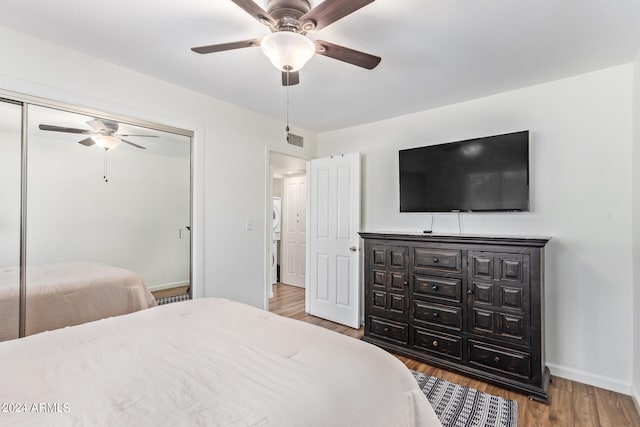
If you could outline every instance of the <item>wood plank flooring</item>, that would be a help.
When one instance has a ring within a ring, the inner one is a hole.
[[[631,397],[599,388],[556,377],[554,377],[550,389],[551,405],[530,401],[526,396],[480,381],[438,368],[401,356],[395,356],[411,369],[455,383],[470,387],[508,399],[517,400],[519,408],[519,426],[525,427],[534,426],[586,426],[618,427],[627,426],[640,427],[640,416]],[[277,283],[274,287],[274,295],[269,304],[270,311],[288,317],[314,324],[359,339],[363,334],[363,327],[357,330],[309,315],[305,311],[304,289]]]
[[[189,287],[187,286],[181,286],[179,287],[171,288],[163,290],[151,292],[154,297],[156,300],[162,298],[180,295],[187,293],[187,291]]]

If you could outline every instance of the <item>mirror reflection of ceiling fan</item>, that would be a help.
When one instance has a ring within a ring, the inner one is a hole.
[[[260,46],[265,54],[282,73],[282,85],[287,86],[299,84],[299,71],[315,53],[371,70],[375,68],[381,61],[380,57],[358,51],[321,40],[312,41],[307,37],[308,33],[320,30],[369,4],[375,0],[325,0],[312,9],[308,0],[266,0],[267,10],[263,10],[254,0],[231,0],[237,5],[271,30],[271,34],[259,39],[254,39],[196,47],[190,49],[196,53],[205,54],[235,49]]]
[[[126,137],[157,137],[157,135],[131,134],[118,134],[119,124],[114,121],[103,119],[94,119],[86,122],[92,129],[82,129],[43,124],[38,125],[40,130],[89,135],[89,137],[77,142],[83,145],[88,146],[96,145],[106,150],[110,150],[115,148],[122,143],[141,149],[147,148],[124,139]]]

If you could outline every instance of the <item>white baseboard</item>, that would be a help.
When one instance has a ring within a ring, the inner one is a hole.
[[[305,284],[301,285],[294,284],[283,282],[281,281],[280,283],[290,286],[301,288],[305,288]]]
[[[587,372],[553,364],[547,363],[552,375],[593,386],[609,390],[627,395],[632,395],[632,386],[630,382],[621,381],[598,375],[595,375]]]
[[[184,282],[177,282],[162,284],[150,286],[148,286],[149,291],[153,292],[174,288],[184,286],[188,286],[190,282],[186,281],[182,281]]]

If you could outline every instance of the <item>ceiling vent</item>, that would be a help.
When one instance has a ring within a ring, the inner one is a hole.
[[[303,147],[303,137],[292,133],[288,133],[287,136],[287,143],[295,146],[302,147]]]

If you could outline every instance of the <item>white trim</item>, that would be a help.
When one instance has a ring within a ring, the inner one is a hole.
[[[148,288],[150,292],[154,292],[168,289],[180,287],[185,286],[189,286],[189,281],[183,281],[181,282],[177,282],[162,284],[150,286],[146,287]]]
[[[632,387],[631,383],[622,381],[599,375],[594,374],[579,370],[553,364],[547,363],[552,375],[578,382],[597,387],[628,395],[632,395]]]
[[[269,300],[272,294],[273,288],[271,269],[271,256],[273,232],[272,227],[269,226],[272,220],[273,210],[273,180],[270,162],[271,150],[269,145],[265,143],[265,177],[264,181],[265,189],[264,198],[265,214],[263,218],[264,240],[264,270],[263,309],[269,312]]]
[[[306,235],[307,243],[311,233],[310,234],[311,214],[311,198],[309,190],[311,183],[312,185],[311,176],[311,159],[307,159],[305,168],[305,173],[307,188],[305,206],[305,219],[307,228],[306,231]],[[310,280],[309,267],[311,264],[311,255],[308,243],[305,249],[305,272],[306,270],[305,279],[305,313],[310,313],[310,292],[306,291],[310,288]]]

